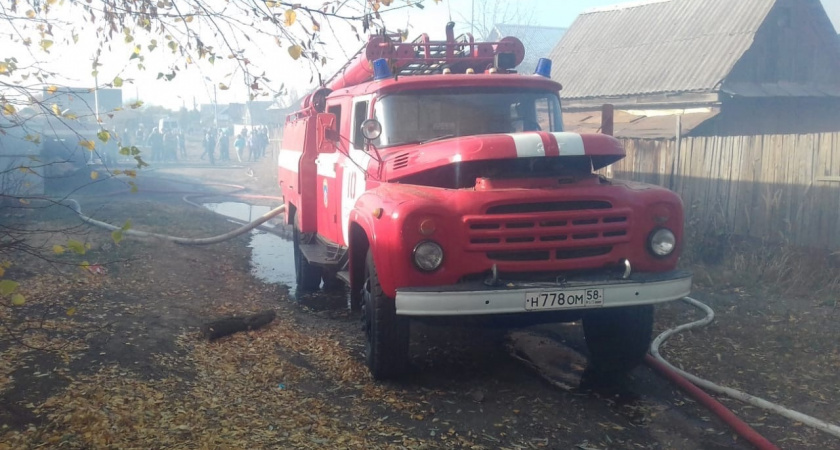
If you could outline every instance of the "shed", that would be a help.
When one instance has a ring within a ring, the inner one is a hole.
[[[674,111],[677,117],[686,111],[703,112],[708,116],[697,124],[697,116],[691,117],[691,128],[684,131],[696,135],[746,135],[825,132],[840,130],[840,51],[840,40],[819,0],[647,0],[588,10],[578,17],[551,53],[553,65],[552,78],[563,84],[562,98],[573,128],[577,113],[596,114],[602,104],[609,103],[642,119],[657,117],[656,121],[670,122],[672,131],[663,134],[673,137],[677,129],[674,120],[663,119],[661,111]]]

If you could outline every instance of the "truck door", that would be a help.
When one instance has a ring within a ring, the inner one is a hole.
[[[317,187],[318,229],[321,236],[334,243],[341,243],[341,227],[339,223],[340,217],[340,202],[341,196],[338,179],[341,175],[337,169],[339,160],[344,158],[347,148],[347,138],[342,138],[337,145],[336,151],[332,153],[319,153],[317,160]],[[341,137],[347,132],[342,124],[344,118],[342,112],[341,98],[327,104],[326,112],[336,116],[336,127]]]
[[[352,106],[352,116],[350,121],[348,158],[343,158],[341,169],[343,173],[342,180],[341,205],[341,228],[343,243],[348,246],[349,240],[349,217],[359,197],[365,192],[367,185],[367,172],[371,158],[369,154],[365,151],[367,144],[361,132],[361,126],[364,121],[371,117],[371,106],[372,96],[355,97]]]

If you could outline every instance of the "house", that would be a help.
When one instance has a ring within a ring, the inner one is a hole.
[[[283,124],[285,120],[285,115],[280,111],[273,109],[275,101],[251,101],[246,104],[243,123],[250,126],[260,126],[275,127]]]
[[[81,120],[96,121],[96,106],[98,101],[98,114],[108,114],[119,110],[122,106],[122,89],[99,89],[75,87],[64,87],[52,88],[44,87],[42,93],[43,103],[47,105],[57,105],[59,110],[66,111],[75,115]]]
[[[840,129],[840,42],[820,0],[648,0],[589,10],[578,17],[551,53],[553,65],[552,78],[564,85],[561,95],[567,115],[566,124],[569,130],[597,130],[600,123],[600,106],[609,102],[616,107],[616,135],[625,137],[724,136],[831,132]]]
[[[488,41],[495,42],[506,36],[512,36],[521,40],[525,48],[525,56],[523,62],[517,67],[518,73],[529,74],[534,72],[539,59],[547,57],[558,42],[559,42],[566,30],[565,28],[542,26],[516,25],[514,24],[497,24],[490,33],[487,38]]]

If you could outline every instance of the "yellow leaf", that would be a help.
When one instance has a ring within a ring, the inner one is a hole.
[[[52,249],[55,254],[62,254],[65,252],[65,248],[63,246],[59,245],[54,245]]]
[[[81,242],[76,240],[69,240],[67,243],[67,248],[80,255],[84,255],[86,251],[84,244],[84,243]]]
[[[123,79],[119,77],[115,77],[113,81],[114,88],[115,87],[121,87],[123,84]]]
[[[299,59],[302,53],[302,47],[298,45],[293,45],[288,48],[288,51],[291,57],[295,60]]]
[[[51,110],[56,116],[60,116],[61,114],[61,112],[59,106],[56,104],[52,104],[51,106]]]
[[[91,171],[90,176],[91,179],[93,180],[97,180],[99,177],[99,173],[95,171]]]
[[[285,18],[284,22],[286,26],[291,26],[295,23],[296,17],[296,12],[293,10],[286,10],[284,14],[284,18]]]
[[[6,115],[12,115],[16,113],[16,109],[13,105],[6,103],[3,107],[3,114]]]
[[[90,267],[90,263],[87,261],[82,261],[79,265],[80,268],[84,270],[86,270]]]
[[[228,86],[222,83],[219,84],[219,89],[222,90],[228,90],[229,88]]]
[[[14,306],[21,306],[25,304],[26,300],[24,296],[21,294],[17,293],[12,295],[11,300],[11,304]]]
[[[125,170],[123,173],[127,176],[131,178],[136,178],[137,174],[135,170],[132,170],[128,169],[130,170]]]
[[[193,17],[192,15],[187,15],[184,19],[184,21],[188,23],[192,22],[194,18]]]
[[[0,280],[0,295],[6,296],[12,294],[19,287],[19,283],[12,280]]]
[[[274,1],[272,1],[268,0],[270,1],[265,1],[265,3],[266,7],[271,8],[272,8],[276,6],[276,2]]]
[[[9,68],[9,66],[8,64],[4,62],[0,62],[0,74],[4,74],[8,72]]]
[[[54,94],[57,90],[58,89],[57,86],[53,85],[52,85],[47,88],[47,92],[50,94]]]
[[[76,309],[75,307],[71,307],[67,309],[66,314],[66,315],[71,317],[76,314]]]
[[[25,12],[26,16],[26,17],[31,19],[34,18],[35,18],[36,14],[34,10],[29,10]]]
[[[80,145],[90,151],[93,151],[95,147],[95,142],[90,140],[83,140],[79,142],[79,146]]]
[[[53,41],[44,39],[46,40],[42,40],[40,43],[41,48],[46,52],[48,52],[48,49],[53,45]]]

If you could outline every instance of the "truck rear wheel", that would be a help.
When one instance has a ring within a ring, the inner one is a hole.
[[[383,293],[378,277],[372,253],[369,249],[366,257],[365,280],[363,291],[362,320],[362,327],[365,333],[366,343],[366,363],[374,379],[381,380],[398,377],[407,370],[409,361],[409,322],[407,318],[398,316],[395,309],[395,302]]]
[[[642,305],[629,307],[609,308],[588,312],[583,319],[583,328],[587,346],[590,353],[590,362],[587,373],[592,383],[598,384],[611,383],[620,380],[641,363],[649,348],[653,327],[653,314],[654,310],[652,305]]]
[[[293,231],[293,247],[296,277],[297,289],[304,291],[311,291],[318,290],[321,283],[322,271],[321,267],[313,265],[304,257],[300,247],[301,243],[308,243],[309,239],[305,237],[305,235],[299,231],[299,220],[296,215]]]

